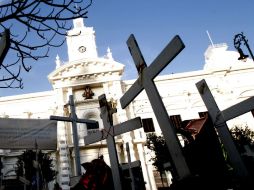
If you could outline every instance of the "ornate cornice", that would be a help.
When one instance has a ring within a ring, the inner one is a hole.
[[[110,60],[102,58],[91,58],[89,59],[84,59],[77,61],[67,63],[58,68],[54,71],[48,75],[48,79],[55,89],[56,88],[67,86],[71,86],[81,84],[88,84],[96,82],[97,83],[113,80],[119,80],[121,77],[123,73],[124,67],[124,65],[113,60]]]

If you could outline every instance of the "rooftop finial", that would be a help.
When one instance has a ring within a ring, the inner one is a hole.
[[[61,63],[59,55],[57,54],[55,62],[56,64],[56,69],[60,67],[61,65]]]
[[[112,60],[113,60],[111,49],[108,47],[107,49],[107,53],[106,58]]]

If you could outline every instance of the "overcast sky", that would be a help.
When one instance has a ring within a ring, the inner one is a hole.
[[[148,65],[152,62],[161,51],[175,35],[179,35],[183,41],[186,47],[170,64],[163,73],[175,73],[199,70],[203,69],[204,61],[204,52],[211,43],[207,34],[209,32],[211,39],[214,44],[221,43],[228,43],[229,49],[235,51],[233,44],[234,35],[243,31],[246,37],[249,41],[250,48],[254,50],[254,25],[253,21],[254,15],[254,1],[250,0],[212,0],[208,1],[200,0],[111,0],[94,0],[93,6],[88,9],[88,17],[85,21],[85,25],[94,27],[98,52],[101,57],[106,54],[107,47],[111,48],[115,60],[126,65],[124,79],[132,79],[137,77],[137,72],[127,47],[126,42],[130,34],[134,34],[145,59]],[[22,74],[24,85],[24,89],[0,89],[0,96],[12,95],[52,90],[50,83],[48,81],[47,77],[55,68],[55,58],[57,53],[63,61],[68,61],[67,50],[66,43],[60,48],[51,49],[49,58],[42,59],[34,64],[32,70],[27,73],[23,72]],[[247,50],[243,47],[244,52],[247,54]]]

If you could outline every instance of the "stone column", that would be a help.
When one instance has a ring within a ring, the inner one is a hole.
[[[70,179],[71,171],[69,156],[69,150],[67,144],[67,136],[66,125],[69,125],[64,122],[60,121],[59,121],[57,125],[57,134],[59,154],[59,162],[58,160],[59,165],[59,169],[60,169],[59,173],[59,177],[60,183],[59,183],[63,190],[69,190],[70,188],[69,183],[70,185]],[[57,115],[64,116],[68,116],[69,112],[68,108],[65,106],[66,102],[65,94],[64,89],[59,89],[57,90],[57,94],[58,106]]]

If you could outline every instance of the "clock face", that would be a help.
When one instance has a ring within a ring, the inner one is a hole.
[[[86,51],[86,47],[82,46],[81,45],[78,49],[80,53],[81,52],[82,53]]]

